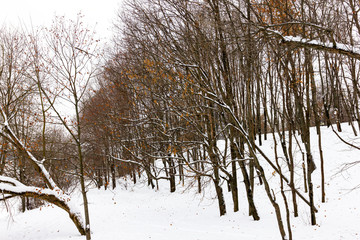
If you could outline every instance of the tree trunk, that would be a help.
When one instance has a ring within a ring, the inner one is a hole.
[[[215,187],[217,195],[220,216],[222,216],[226,214],[226,207],[223,192],[222,188],[220,185],[220,183],[219,172],[217,168],[214,168],[214,176],[213,180]]]

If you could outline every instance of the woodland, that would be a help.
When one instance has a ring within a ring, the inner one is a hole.
[[[90,218],[87,193],[89,187],[115,189],[120,178],[130,179],[134,184],[143,178],[152,189],[159,190],[159,181],[168,183],[170,192],[176,192],[180,184],[201,193],[207,185],[215,190],[219,216],[245,208],[253,221],[262,221],[256,201],[258,194],[263,194],[272,207],[281,239],[293,239],[291,219],[299,217],[298,204],[306,204],[309,213],[305,216],[313,226],[317,224],[317,205],[326,202],[327,161],[324,156],[322,127],[327,127],[342,142],[358,152],[360,146],[341,137],[343,122],[349,125],[356,139],[360,130],[359,84],[360,72],[360,1],[350,0],[130,0],[125,2],[114,21],[112,42],[104,47],[94,32],[86,27],[81,14],[74,20],[56,16],[51,26],[22,31],[4,26],[0,29],[0,201],[5,203],[17,197],[22,213],[48,202],[64,210],[81,234],[91,239]],[[82,192],[82,212],[72,202],[71,193],[76,188]],[[273,141],[272,155],[265,152],[262,147],[266,141]],[[320,185],[321,203],[315,201],[314,185]],[[224,192],[231,192],[232,202],[225,202]],[[315,183],[312,177],[314,172],[320,172],[320,181]],[[270,176],[277,178],[276,186],[268,181]],[[246,202],[239,202],[239,195],[246,195]],[[358,167],[358,160],[354,159],[351,167]],[[315,129],[316,138],[312,137],[310,129]],[[317,149],[312,147],[315,138]]]

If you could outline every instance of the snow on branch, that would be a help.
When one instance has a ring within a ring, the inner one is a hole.
[[[326,51],[334,53],[338,53],[344,55],[357,59],[360,59],[360,49],[351,45],[334,42],[323,42],[316,40],[312,40],[304,38],[288,36],[284,36],[283,38],[283,42],[287,44],[294,44],[301,47],[310,48],[318,50]]]
[[[0,200],[5,200],[11,197],[18,196],[23,196],[37,198],[44,200],[57,206],[65,210],[76,226],[81,235],[85,235],[85,229],[80,212],[76,211],[74,206],[72,205],[70,196],[58,188],[51,189],[47,188],[43,188],[31,186],[27,186],[23,184],[15,179],[3,176],[0,176],[0,191],[3,196]]]
[[[60,189],[59,188],[53,189],[43,188],[31,186],[27,186],[14,179],[8,177],[0,176],[0,191],[1,191],[8,194],[15,195],[24,195],[29,194],[34,196],[38,196],[47,195],[48,197],[52,197],[57,199],[60,201],[66,201],[66,202],[70,201],[70,197],[66,194]]]
[[[0,135],[6,138],[28,157],[33,165],[35,169],[43,178],[47,185],[50,189],[55,189],[57,186],[51,177],[49,173],[43,164],[44,160],[40,161],[30,152],[22,142],[16,135],[10,127],[5,113],[1,107],[1,114],[4,120],[4,122],[0,125],[2,125],[2,129],[1,130]]]
[[[336,53],[348,56],[352,58],[359,59],[360,61],[360,48],[347,44],[339,43],[332,39],[332,42],[324,42],[317,40],[313,40],[297,36],[285,36],[281,33],[278,31],[267,29],[261,29],[263,30],[268,34],[272,36],[274,36],[281,39],[284,44],[292,45],[297,47],[301,47],[308,48],[335,53]]]
[[[80,212],[75,210],[77,208],[72,204],[70,196],[63,191],[57,187],[53,189],[36,187],[34,186],[27,186],[23,184],[15,179],[3,176],[0,176],[0,191],[3,196],[0,200],[5,200],[12,197],[17,196],[23,196],[37,198],[44,200],[57,206],[65,210],[76,226],[81,235],[85,235],[85,229]]]

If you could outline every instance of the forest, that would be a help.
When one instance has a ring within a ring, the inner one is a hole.
[[[158,182],[167,182],[171,194],[183,187],[194,189],[200,194],[207,188],[214,188],[219,217],[246,207],[250,220],[261,221],[261,210],[257,203],[260,193],[271,205],[280,239],[293,239],[291,222],[295,217],[307,218],[312,226],[317,225],[318,206],[325,204],[328,190],[326,183],[331,176],[326,175],[327,163],[323,129],[328,129],[341,142],[355,151],[360,150],[359,142],[349,140],[342,135],[344,123],[351,129],[353,139],[357,140],[360,129],[359,85],[360,71],[360,1],[350,0],[130,0],[125,2],[114,20],[113,37],[110,44],[104,47],[95,32],[87,28],[80,13],[74,20],[56,16],[51,26],[35,28],[26,31],[3,26],[0,30],[0,204],[18,198],[21,213],[39,207],[48,202],[65,211],[81,235],[91,240],[89,200],[87,194],[90,188],[117,189],[120,179],[127,179],[135,184],[142,180],[156,192],[162,185]],[[81,192],[82,209],[71,202],[74,188]],[[346,168],[358,168],[359,159],[351,159]],[[307,214],[300,217],[299,204],[307,207]],[[269,140],[273,145],[270,152],[263,147]],[[225,201],[225,193],[231,193],[231,201]],[[313,178],[313,173],[318,173],[321,178]]]

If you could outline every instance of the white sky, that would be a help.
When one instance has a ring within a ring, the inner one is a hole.
[[[0,26],[4,24],[13,26],[26,25],[27,27],[34,26],[44,25],[45,26],[49,26],[55,15],[64,16],[68,18],[75,19],[78,12],[80,12],[85,15],[84,22],[91,28],[95,27],[99,37],[102,38],[107,38],[111,36],[111,32],[112,24],[120,7],[121,0],[0,0],[1,4],[0,13]]]
[[[77,15],[80,11],[84,16],[83,21],[89,29],[95,29],[97,33],[97,37],[103,40],[102,43],[104,43],[111,38],[112,34],[111,28],[113,27],[113,23],[116,19],[117,13],[120,9],[122,0],[0,0],[0,28],[4,25],[19,28],[24,26],[29,29],[33,26],[34,28],[38,26],[50,26],[55,16],[64,16],[70,19],[76,19]],[[65,103],[60,106],[61,112],[70,116],[72,112],[71,108]]]

